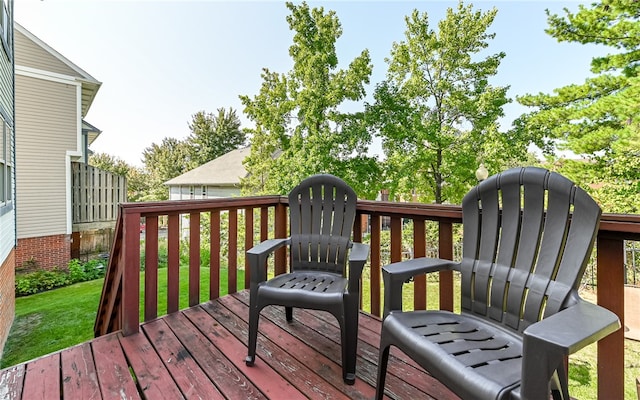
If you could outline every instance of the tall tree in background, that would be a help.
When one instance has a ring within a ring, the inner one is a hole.
[[[317,8],[310,9],[305,2],[299,5],[285,3],[291,14],[286,18],[290,29],[294,32],[293,43],[288,50],[293,62],[293,70],[282,74],[264,69],[262,73],[263,82],[259,93],[253,97],[240,96],[246,113],[256,126],[251,139],[251,155],[245,162],[250,177],[244,182],[246,193],[286,193],[306,176],[321,172],[332,173],[345,179],[363,197],[375,195],[377,161],[365,155],[372,138],[364,126],[363,113],[346,114],[338,109],[346,101],[357,101],[365,96],[364,85],[368,83],[372,68],[368,51],[364,50],[344,69],[338,69],[338,60],[335,47],[337,39],[342,35],[342,28],[335,12]]]
[[[465,6],[460,2],[456,9],[449,8],[444,19],[438,23],[438,31],[431,30],[427,13],[419,13],[416,9],[406,20],[405,40],[393,44],[388,64],[387,79],[376,87],[374,105],[368,107],[369,119],[382,138],[385,161],[386,184],[392,194],[409,200],[415,193],[421,201],[446,202],[459,202],[462,196],[475,181],[475,171],[481,161],[488,165],[490,170],[497,170],[504,159],[523,157],[526,153],[526,146],[498,131],[497,119],[503,115],[503,105],[510,101],[506,97],[507,87],[495,87],[488,82],[496,73],[505,53],[487,54],[488,43],[496,34],[486,33],[497,13],[496,9],[486,12],[474,11],[471,5]]]
[[[168,200],[168,189],[163,183],[186,172],[190,163],[190,148],[187,142],[168,137],[163,139],[161,144],[154,143],[143,151],[143,160],[145,168],[149,175],[149,184],[150,188],[148,194],[145,200]]]
[[[246,135],[241,129],[241,124],[235,110],[231,108],[227,111],[223,108],[218,108],[216,114],[200,111],[193,115],[189,127],[191,134],[187,140],[192,150],[190,163],[190,169],[194,168],[214,159],[230,151],[237,149],[245,144],[246,139]]]
[[[131,202],[135,202],[144,200],[149,190],[149,178],[147,173],[141,168],[130,165],[120,158],[104,153],[95,153],[90,156],[89,164],[97,168],[119,175],[125,176],[127,180],[127,200]]]
[[[587,79],[581,84],[574,84],[555,89],[553,94],[527,95],[517,98],[521,104],[537,108],[516,121],[517,128],[536,138],[537,142],[550,154],[556,148],[572,151],[590,162],[581,162],[562,160],[563,172],[587,189],[591,183],[591,191],[607,212],[639,212],[640,172],[640,1],[610,0],[594,3],[590,6],[578,5],[578,12],[573,13],[566,9],[563,16],[552,15],[547,11],[549,27],[546,32],[561,42],[604,45],[610,48],[613,53],[591,59],[591,71],[595,76]]]

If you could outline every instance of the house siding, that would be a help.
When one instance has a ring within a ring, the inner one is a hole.
[[[17,203],[18,239],[25,238],[66,234],[68,215],[66,199],[69,194],[67,184],[67,151],[77,151],[77,140],[79,119],[77,113],[77,85],[68,84],[16,74],[16,124],[19,128],[16,133],[16,170],[18,182],[29,182],[17,187],[17,197],[21,200]]]
[[[35,43],[19,31],[15,31],[15,47],[16,49],[15,64],[21,66],[52,72],[69,76],[78,76],[77,72]]]
[[[202,185],[169,185],[169,200],[201,199],[210,199],[232,197],[236,197],[240,196],[240,188],[231,186],[206,186],[206,196],[203,196],[202,189]],[[191,194],[191,186],[194,186],[193,197]]]

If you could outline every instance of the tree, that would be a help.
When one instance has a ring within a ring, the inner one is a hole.
[[[595,76],[586,79],[582,84],[572,84],[554,90],[553,94],[529,94],[516,98],[521,104],[536,108],[529,113],[522,115],[516,122],[516,128],[535,138],[540,146],[549,154],[553,154],[556,149],[571,150],[585,160],[579,164],[583,171],[579,175],[570,161],[560,163],[571,178],[584,187],[591,185],[591,193],[607,211],[626,212],[638,212],[639,204],[628,199],[637,199],[640,192],[640,171],[638,161],[640,154],[640,42],[640,2],[620,0],[595,2],[590,6],[578,5],[578,12],[574,13],[565,8],[563,16],[552,15],[547,11],[549,27],[546,32],[561,42],[603,45],[609,47],[613,52],[604,56],[594,57],[591,62],[591,71]]]
[[[127,200],[131,202],[141,201],[147,196],[149,189],[149,180],[148,175],[143,169],[136,167],[130,165],[120,158],[104,153],[96,153],[91,155],[89,161],[90,165],[115,174],[125,176],[127,180]]]
[[[150,189],[148,195],[145,200],[168,200],[168,190],[164,183],[169,180],[186,172],[190,163],[190,149],[187,142],[168,137],[163,139],[160,145],[154,143],[143,151],[143,160],[145,168],[149,175],[149,185]]]
[[[428,14],[415,11],[405,18],[407,26],[404,40],[393,44],[388,64],[387,78],[375,88],[375,104],[368,106],[369,119],[381,137],[386,158],[385,164],[386,184],[392,196],[410,199],[416,194],[421,201],[458,202],[475,181],[474,172],[481,162],[489,164],[490,170],[497,170],[502,162],[511,158],[525,157],[526,146],[520,141],[498,131],[497,119],[503,115],[503,105],[509,102],[506,96],[507,87],[494,87],[488,81],[496,74],[504,53],[485,54],[490,41],[496,34],[486,32],[497,14],[495,9],[485,12],[476,11],[460,2],[456,9],[449,8],[444,19],[439,22],[437,32],[430,28]]]
[[[223,108],[217,108],[217,114],[200,111],[193,115],[189,127],[191,134],[187,140],[192,149],[190,162],[191,162],[190,168],[194,168],[203,164],[244,145],[246,140],[246,134],[240,128],[241,124],[235,110],[231,108],[227,111]]]
[[[250,177],[244,181],[245,193],[266,193],[277,194],[286,193],[305,177],[320,172],[332,173],[343,178],[362,196],[374,196],[378,163],[366,154],[372,138],[365,126],[363,113],[344,113],[339,108],[344,102],[361,100],[365,94],[364,85],[368,83],[372,68],[368,51],[364,50],[344,69],[339,69],[335,45],[342,32],[341,25],[334,11],[325,12],[323,8],[311,8],[304,2],[299,5],[285,3],[291,14],[286,18],[290,29],[294,32],[293,43],[288,50],[294,65],[288,73],[276,73],[265,68],[261,74],[263,82],[258,94],[253,97],[240,96],[246,114],[255,124],[251,139],[251,153],[245,163]]]

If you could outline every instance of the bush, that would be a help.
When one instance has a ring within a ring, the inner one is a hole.
[[[92,260],[83,264],[78,259],[74,259],[69,262],[67,271],[56,268],[49,270],[40,270],[24,274],[16,275],[15,285],[16,297],[29,295],[80,282],[97,279],[104,276],[105,270],[101,260]]]

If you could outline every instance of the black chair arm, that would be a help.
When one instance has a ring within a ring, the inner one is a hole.
[[[359,283],[363,269],[369,254],[369,245],[361,243],[353,242],[349,254],[349,286],[348,288],[349,292],[357,293],[360,289],[360,283]]]
[[[526,328],[523,333],[523,352],[522,385],[520,389],[521,398],[528,399],[543,398],[549,394],[549,382],[555,371],[559,368],[564,368],[563,361],[565,357],[605,337],[620,328],[620,321],[616,314],[602,307],[580,299],[578,303],[565,309]],[[564,387],[565,395],[568,399],[568,389]],[[566,381],[560,383],[566,386]]]
[[[279,238],[277,239],[269,239],[262,242],[253,247],[246,252],[246,256],[249,264],[251,277],[251,283],[256,283],[266,281],[267,275],[266,262],[269,256],[277,249],[290,244],[290,238]]]
[[[457,263],[449,260],[422,257],[395,263],[387,265],[382,268],[384,285],[385,287],[384,294],[384,318],[393,310],[402,310],[402,285],[414,276],[437,271],[453,270],[457,268]]]

